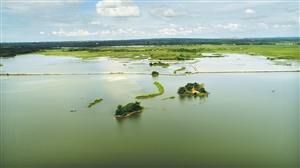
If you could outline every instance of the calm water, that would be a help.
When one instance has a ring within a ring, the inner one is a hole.
[[[255,167],[299,167],[299,73],[289,73],[249,73],[219,74],[201,74],[185,76],[160,76],[154,79],[149,75],[121,75],[31,76],[17,76],[1,77],[1,113],[2,167],[139,167],[234,167],[250,166]],[[165,94],[152,99],[139,100],[147,109],[143,112],[124,119],[117,119],[112,115],[118,104],[125,104],[129,102],[136,101],[135,96],[143,93],[156,92],[154,81],[159,81],[165,88]],[[211,94],[206,98],[179,98],[176,93],[179,86],[184,85],[188,82],[194,82],[205,83],[205,87]],[[90,108],[85,107],[96,98],[104,98],[102,102]],[[161,100],[174,95],[175,99]],[[69,111],[76,108],[77,112]]]

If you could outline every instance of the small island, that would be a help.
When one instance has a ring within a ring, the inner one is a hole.
[[[102,98],[98,98],[93,101],[95,102],[90,102],[88,106],[88,108],[89,108],[97,103],[99,103],[104,100]]]
[[[115,117],[128,117],[133,114],[138,112],[142,112],[144,109],[145,108],[140,105],[140,102],[136,102],[138,101],[132,103],[128,103],[128,104],[124,106],[120,105],[117,106],[117,109],[114,114]]]
[[[158,76],[159,74],[160,73],[156,71],[152,71],[151,75],[154,77]]]
[[[196,82],[194,83],[188,83],[184,86],[180,87],[179,88],[177,92],[180,96],[192,96],[207,97],[209,93],[209,92],[206,91],[204,87],[204,83],[200,84]]]
[[[181,71],[186,69],[184,66],[180,68],[173,71],[175,72],[172,73],[176,74],[178,72],[176,71]]]
[[[159,61],[160,62],[152,62],[154,63],[150,62],[149,65],[152,66],[163,66],[161,67],[166,68],[170,65],[167,63],[163,63]]]

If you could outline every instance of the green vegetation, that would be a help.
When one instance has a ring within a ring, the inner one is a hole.
[[[159,82],[155,81],[154,83],[157,87],[159,91],[159,93],[155,93],[145,94],[137,96],[136,95],[136,99],[140,99],[151,98],[161,95],[164,93],[164,88]]]
[[[159,74],[160,73],[156,71],[152,71],[151,75],[154,76],[158,76]]]
[[[89,108],[97,103],[99,103],[104,100],[102,98],[98,98],[93,101],[95,102],[90,102],[88,106]]]
[[[0,57],[8,57],[30,53],[38,53],[47,55],[68,56],[74,56],[82,58],[92,58],[102,56],[107,56],[121,58],[141,59],[150,57],[154,60],[182,60],[191,59],[197,57],[201,57],[201,53],[249,53],[247,54],[281,57],[285,57],[285,59],[299,59],[299,37],[282,37],[280,38],[277,37],[273,38],[254,38],[232,39],[195,39],[179,38],[157,39],[116,40],[88,41],[73,41],[51,42],[25,42],[1,43],[1,50]],[[138,47],[127,47],[129,46],[140,46]]]
[[[127,117],[134,113],[138,112],[142,112],[143,108],[140,104],[140,102],[137,102],[137,101],[133,103],[128,103],[128,104],[124,106],[120,105],[117,106],[117,109],[114,114],[117,117]]]
[[[182,67],[174,71],[174,75],[175,73],[176,75],[177,71],[181,71],[187,69],[184,67]]]
[[[0,63],[0,67],[4,65]]]
[[[176,97],[174,96],[169,96],[171,97],[164,98],[161,100],[173,99]]]
[[[209,93],[205,90],[203,82],[202,84],[200,84],[196,82],[194,83],[188,83],[184,86],[180,87],[179,88],[177,92],[180,96],[195,96],[204,97],[208,96]]]
[[[116,58],[120,58],[143,59],[149,58],[152,60],[189,60],[194,58],[198,58],[202,57],[202,53],[206,53],[223,54],[229,53],[248,54],[253,56],[257,55],[268,56],[275,59],[285,59],[300,60],[299,54],[299,50],[298,45],[195,45],[191,46],[155,46],[133,47],[124,47],[120,48],[116,47],[103,47],[80,49],[82,50],[66,49],[44,50],[34,53],[39,54],[61,56],[73,56],[85,59],[107,56]]]
[[[160,62],[156,62],[152,63],[150,61],[149,65],[152,66],[163,66],[161,67],[166,68],[170,65],[167,63],[163,63],[159,61]]]

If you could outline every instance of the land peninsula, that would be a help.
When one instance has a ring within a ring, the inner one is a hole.
[[[164,92],[164,88],[159,82],[155,81],[154,83],[158,89],[159,92],[157,93],[144,94],[142,95],[136,96],[136,99],[141,99],[152,98],[163,94]]]
[[[180,87],[179,88],[177,92],[180,96],[192,96],[207,97],[209,93],[209,92],[206,91],[204,87],[204,83],[200,84],[196,82],[194,83],[188,83],[184,86]]]
[[[139,104],[142,102],[139,102],[135,101],[137,102],[128,103],[128,104],[124,106],[120,105],[117,106],[117,109],[114,114],[115,117],[128,117],[133,114],[135,113],[142,112],[145,108]]]

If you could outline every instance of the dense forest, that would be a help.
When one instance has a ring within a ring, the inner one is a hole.
[[[69,48],[77,49],[84,48],[84,49],[89,48],[113,46],[136,46],[159,45],[157,46],[164,45],[220,45],[224,44],[233,45],[231,44],[240,45],[274,45],[280,43],[290,43],[299,45],[299,37],[276,37],[274,38],[246,38],[240,39],[236,38],[228,39],[201,39],[197,38],[193,39],[189,38],[183,38],[149,39],[123,40],[117,40],[95,41],[74,41],[52,42],[27,42],[5,43],[1,43],[1,52],[0,57],[6,57],[15,56],[19,54],[24,54],[48,49],[52,49]]]

